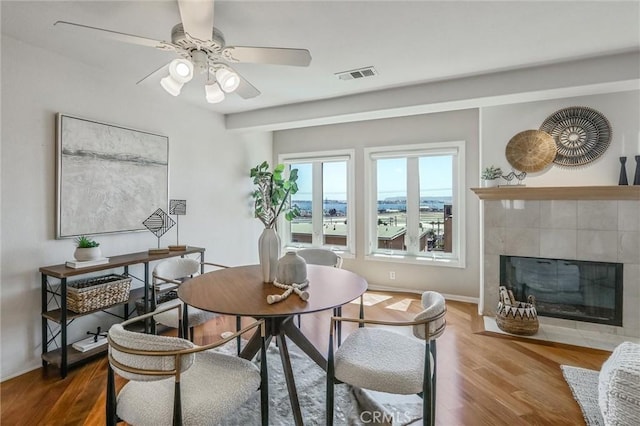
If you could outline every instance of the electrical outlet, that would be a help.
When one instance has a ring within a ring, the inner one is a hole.
[[[390,271],[389,274],[389,279],[391,280],[395,280],[396,276],[395,277],[395,273],[394,271]]]

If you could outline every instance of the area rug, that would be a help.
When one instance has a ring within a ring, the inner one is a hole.
[[[604,421],[598,403],[598,381],[599,371],[563,365],[561,367],[564,377],[581,409],[587,426],[597,426],[604,425]]]
[[[334,425],[341,426],[384,425],[389,426],[409,425],[422,418],[422,400],[417,396],[398,396],[352,388],[343,384],[335,385],[335,394]],[[304,423],[306,425],[324,425],[326,410],[326,373],[309,358],[294,344],[288,341],[288,346]],[[288,426],[294,424],[292,413],[278,349],[273,342],[267,350],[267,358],[269,378],[269,424],[275,426]],[[244,426],[260,424],[260,404],[259,393],[256,394],[220,425],[225,426]],[[231,342],[220,351],[235,355],[235,344]]]

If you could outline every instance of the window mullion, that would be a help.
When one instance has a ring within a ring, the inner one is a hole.
[[[312,166],[312,219],[312,246],[319,247],[323,245],[323,226],[324,216],[323,201],[322,168],[323,162],[314,162]]]
[[[419,179],[419,162],[417,157],[409,157],[407,160],[407,200],[406,205],[407,213],[407,226],[405,242],[408,254],[417,254],[419,250],[419,222],[420,218],[419,211],[420,202]]]

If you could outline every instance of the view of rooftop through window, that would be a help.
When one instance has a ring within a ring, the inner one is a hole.
[[[420,251],[446,251],[444,234],[446,214],[451,215],[453,183],[453,159],[451,155],[432,155],[418,157],[419,201],[415,208],[419,210],[419,219]],[[377,159],[378,248],[406,250],[405,234],[407,229],[407,181],[412,178],[407,171],[407,157]],[[323,161],[322,166],[322,189],[323,245],[344,246],[347,233],[347,161]],[[292,242],[311,242],[314,190],[312,163],[296,163],[289,166],[298,169],[298,191],[292,198],[292,203],[299,207],[301,214],[292,225]]]

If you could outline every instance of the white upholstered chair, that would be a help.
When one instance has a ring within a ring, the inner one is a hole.
[[[181,283],[195,275],[199,274],[203,265],[208,265],[219,268],[226,268],[226,266],[213,263],[201,262],[195,259],[189,258],[171,258],[158,263],[155,267],[152,274],[152,300],[155,302],[158,298],[158,294],[177,289]],[[183,318],[178,318],[178,312],[174,310],[165,311],[154,315],[154,320],[158,323],[173,328],[179,328],[181,323],[184,331],[183,335],[188,336],[193,342],[193,328],[206,322],[219,315],[208,312],[187,305],[183,311]],[[152,310],[157,309],[161,310],[167,307],[179,305],[184,305],[180,299],[176,298],[151,307]]]
[[[428,291],[421,296],[423,310],[414,317],[413,321],[395,322],[332,317],[327,372],[327,425],[333,425],[334,385],[338,383],[346,383],[356,387],[377,391],[398,394],[417,394],[423,398],[423,425],[435,425],[436,365],[436,338],[444,333],[446,308],[444,296],[436,292]],[[344,321],[391,326],[413,326],[413,335],[423,341],[382,328],[370,327],[358,328],[348,336],[339,348],[334,351],[334,322]]]
[[[297,254],[305,260],[307,264],[311,264],[341,268],[343,260],[341,256],[331,250],[319,248],[305,248],[297,251]],[[342,316],[342,310],[340,306],[333,309],[333,316]],[[341,323],[336,323],[338,338],[338,345],[341,341]],[[363,318],[364,313],[363,308],[363,299],[361,295],[360,300],[360,318]],[[298,324],[300,327],[300,316],[298,316]]]
[[[126,325],[150,317],[154,313],[147,313],[111,327],[108,334],[109,354],[106,407],[107,425],[116,425],[120,420],[135,426],[190,425],[200,425],[217,424],[228,416],[260,390],[262,426],[268,425],[268,384],[263,320],[256,321],[242,330],[212,344],[199,346],[183,338],[141,333],[127,330]],[[250,361],[235,356],[227,355],[211,350],[256,327],[261,327],[262,341],[260,368]],[[116,395],[115,374],[129,380]],[[165,308],[171,310],[181,310],[181,306]]]

